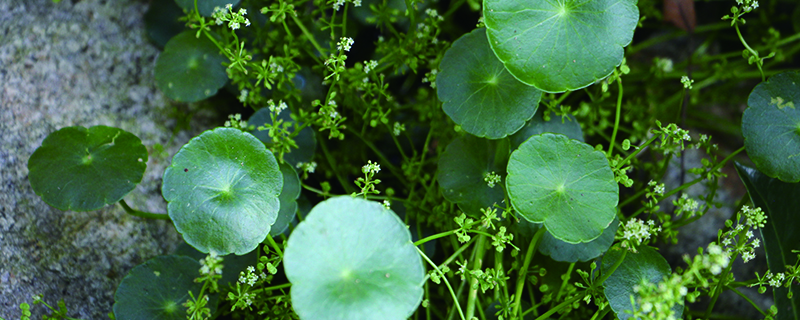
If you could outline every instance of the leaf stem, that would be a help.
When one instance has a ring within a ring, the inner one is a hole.
[[[755,62],[761,74],[762,80],[762,82],[765,81],[765,76],[763,71],[762,68],[763,61],[762,60],[759,56],[758,52],[751,48],[744,39],[742,35],[738,26],[738,23],[734,22],[734,27],[741,42],[748,51],[754,56],[756,60]]]
[[[120,199],[119,203],[127,213],[136,216],[144,218],[154,219],[171,220],[168,214],[156,213],[145,212],[133,209],[126,203],[124,199]]]
[[[612,265],[610,269],[608,269],[606,273],[605,271],[599,280],[592,283],[592,287],[596,287],[603,284],[615,271],[622,263],[624,260],[629,250],[623,249],[623,253],[622,254],[617,261],[615,261],[614,265]]]
[[[621,108],[623,93],[623,87],[621,77],[615,69],[614,74],[616,76],[619,90],[617,100],[616,109],[615,122],[610,141],[610,145],[607,152],[607,157],[611,159],[611,156],[616,139],[617,134],[619,127]]]
[[[315,48],[319,53],[320,55],[324,55],[324,51],[325,52],[322,48],[317,42],[313,35],[308,31],[300,20],[293,14],[289,14],[295,23],[301,31],[309,41]]]
[[[466,320],[455,293],[448,281],[446,275],[429,259],[425,253],[421,251],[417,246],[415,248],[425,261],[428,262],[441,277],[448,289],[450,293],[453,298],[457,309],[462,320]]]
[[[282,260],[283,257],[283,253],[277,244],[274,240],[271,235],[268,234],[266,239],[272,248],[273,248]]]
[[[478,281],[477,277],[472,276],[469,282],[469,293],[467,303],[466,319],[472,319],[474,316],[477,296],[479,288]],[[483,257],[485,253],[485,245],[487,237],[482,235],[478,237],[476,246],[474,247],[475,255],[472,270],[478,270],[482,269]]]
[[[543,235],[546,229],[543,225],[536,233],[532,238],[526,253],[525,259],[522,267],[519,272],[516,289],[514,306],[511,315],[511,319],[515,319],[520,310],[521,302],[521,298],[523,291],[524,285],[527,281],[526,280],[528,269],[530,265],[530,262],[539,243],[539,240]]]
[[[549,319],[549,317],[553,314],[554,314],[564,307],[570,305],[576,301],[582,299],[585,294],[583,296],[579,294],[572,298],[561,303],[560,304],[544,313],[535,320],[542,320]]]

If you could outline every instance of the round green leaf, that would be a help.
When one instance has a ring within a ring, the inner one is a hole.
[[[750,95],[748,101],[748,107],[743,114],[742,123],[742,133],[745,139],[744,143],[750,158],[760,171],[768,176],[788,182],[800,182],[800,135],[800,91],[800,72],[793,71],[781,73],[773,76],[767,81],[756,86]]]
[[[191,298],[187,292],[191,291],[197,299],[203,285],[193,281],[199,274],[200,265],[197,260],[184,256],[169,255],[167,256],[158,256],[132,269],[123,279],[117,289],[114,298],[113,311],[116,319],[123,320],[132,320],[147,319],[182,320],[187,318],[186,308],[182,304]],[[216,308],[216,294],[208,304],[213,315]]]
[[[164,173],[162,193],[168,204],[168,212],[178,232],[182,234],[185,241],[200,251],[206,253],[213,251],[220,255],[232,253],[240,255],[250,252],[265,239],[277,217],[279,209],[279,195],[282,189],[283,178],[275,158],[260,141],[250,134],[234,128],[219,128],[202,133],[188,142],[172,159],[172,163]]]
[[[224,8],[228,3],[235,7],[241,0],[196,0],[197,4],[197,9],[201,15],[210,18],[216,6],[217,7]],[[182,8],[188,11],[194,10],[195,6],[195,0],[175,0],[176,3]]]
[[[295,218],[298,207],[297,200],[301,192],[301,182],[296,172],[292,166],[287,163],[283,163],[278,166],[280,166],[280,170],[283,176],[283,186],[280,196],[279,194],[280,205],[280,209],[276,220],[272,226],[269,234],[273,236],[277,236],[283,233],[288,227],[294,218]]]
[[[439,185],[442,189],[443,195],[448,201],[458,204],[462,211],[471,216],[478,218],[481,214],[480,209],[490,207],[503,201],[504,197],[501,181],[491,188],[485,179],[487,174],[493,173],[503,176],[505,172],[504,163],[507,158],[508,147],[503,140],[496,141],[478,138],[471,135],[464,135],[453,140],[439,157],[437,173],[437,178]]]
[[[206,37],[197,38],[195,31],[188,30],[175,36],[167,42],[165,49],[158,57],[156,62],[155,75],[156,84],[163,93],[173,100],[185,102],[195,102],[209,97],[215,94],[228,80],[225,67],[221,64],[227,60],[219,53],[219,49]]]
[[[631,304],[631,296],[634,295],[634,301],[640,296],[634,290],[635,286],[639,285],[644,281],[652,283],[657,283],[672,272],[668,263],[660,254],[650,247],[643,246],[638,249],[638,253],[628,252],[625,256],[624,260],[606,280],[603,284],[605,288],[604,293],[612,309],[620,320],[626,320],[631,318],[631,312],[639,306]],[[616,248],[609,251],[602,259],[602,269],[604,273],[609,271],[612,266],[622,257],[623,249]],[[681,319],[684,305],[677,304],[672,308],[675,313],[676,319]]]
[[[467,132],[476,136],[497,139],[505,137],[519,130],[536,112],[541,96],[541,91],[522,83],[511,75],[493,53],[487,42],[485,28],[476,29],[456,40],[446,52],[440,64],[441,72],[437,75],[436,84],[438,97],[443,103],[443,111]]]
[[[580,125],[573,115],[568,115],[564,118],[552,115],[549,121],[543,120],[543,110],[539,110],[532,119],[527,122],[523,128],[510,137],[511,146],[511,150],[515,150],[525,141],[532,136],[548,132],[553,133],[557,133],[565,135],[569,138],[578,140],[583,142],[584,140],[582,131]]]
[[[395,214],[378,203],[348,196],[342,196],[323,201],[313,208],[306,218],[295,229],[288,241],[284,254],[285,273],[291,284],[291,298],[294,309],[301,319],[354,319],[407,319],[420,304],[423,294],[422,285],[424,277],[424,271],[420,257],[416,251],[407,228]]]
[[[294,166],[302,162],[308,162],[312,160],[315,154],[316,142],[316,138],[314,131],[311,127],[306,127],[294,138],[298,148],[292,148],[290,152],[284,154],[284,160]],[[271,111],[267,108],[262,108],[255,112],[248,120],[248,125],[253,125],[257,128],[266,124],[272,124]],[[267,130],[256,130],[250,132],[270,148],[273,146],[273,142]],[[286,123],[292,123],[292,131],[295,126],[303,125],[295,121],[291,118],[291,113],[287,110],[278,114],[278,119],[282,120]]]
[[[511,154],[507,169],[508,173],[506,185],[512,205],[524,218],[532,222],[544,224],[547,229],[555,238],[568,243],[577,243],[588,242],[599,237],[615,218],[618,199],[618,186],[604,154],[584,143],[559,134],[544,133],[530,138]]]
[[[142,180],[148,158],[147,150],[138,137],[121,129],[104,126],[96,126],[89,128],[76,126],[63,128],[48,135],[28,160],[29,180],[34,192],[50,205],[62,210],[85,211],[95,210],[118,201],[128,193]]]
[[[521,81],[547,92],[560,92],[583,88],[611,74],[614,68],[621,64],[624,49],[631,41],[640,16],[635,0],[569,0],[547,1],[503,0],[485,0],[483,9],[489,42],[495,53],[511,74]]]

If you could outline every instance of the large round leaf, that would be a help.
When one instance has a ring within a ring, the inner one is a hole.
[[[543,110],[540,109],[525,125],[522,129],[517,132],[510,137],[511,146],[511,150],[515,150],[525,141],[532,136],[547,132],[563,134],[572,139],[584,141],[583,134],[580,125],[577,121],[574,116],[570,115],[563,119],[559,116],[552,116],[548,122],[543,119]]]
[[[495,56],[487,42],[484,28],[474,30],[455,41],[445,54],[440,64],[441,72],[437,75],[436,84],[438,97],[443,103],[443,111],[467,132],[476,136],[497,139],[505,137],[519,130],[536,112],[541,96],[541,91],[522,83],[507,72],[505,67]]]
[[[532,222],[543,223],[549,232],[557,239],[570,243],[588,242],[599,237],[614,219],[618,200],[618,186],[604,154],[584,143],[559,134],[544,133],[540,135],[533,136],[512,153],[508,164],[506,184],[510,199],[515,209],[526,219]]]
[[[215,7],[225,8],[226,5],[229,4],[236,6],[240,0],[176,0],[174,1],[182,8],[188,11],[195,10],[195,1],[196,1],[198,10],[201,15],[207,17],[211,17]]]
[[[194,282],[194,278],[199,276],[200,265],[197,260],[184,256],[171,255],[156,257],[132,269],[121,282],[116,291],[114,299],[113,311],[116,319],[123,320],[157,319],[172,320],[182,320],[187,318],[186,308],[182,304],[190,299],[189,290],[197,298],[204,284]],[[208,305],[213,313],[216,308],[216,295],[214,295]]]
[[[523,82],[548,92],[560,92],[583,88],[607,76],[622,62],[623,48],[631,42],[639,17],[636,0],[575,0],[541,1],[511,0],[485,0],[483,12],[491,47],[510,73]]]
[[[650,247],[643,246],[638,249],[638,253],[628,252],[625,256],[624,260],[606,280],[603,284],[605,288],[604,293],[612,309],[620,320],[626,320],[631,318],[631,312],[639,306],[631,304],[631,296],[634,296],[634,302],[639,295],[634,291],[634,287],[645,281],[651,283],[658,283],[672,272],[668,263],[660,254]],[[612,266],[622,257],[622,249],[608,251],[602,260],[602,269],[604,273],[609,271]],[[672,307],[676,319],[681,319],[684,305],[677,304]]]
[[[297,199],[299,198],[301,191],[301,182],[296,172],[292,166],[286,163],[284,163],[279,165],[283,178],[283,187],[279,196],[280,204],[280,209],[276,220],[272,226],[269,234],[274,237],[284,233],[296,216],[296,214],[298,207]]]
[[[50,205],[62,210],[86,211],[95,210],[120,200],[140,182],[143,176],[148,158],[147,151],[138,137],[121,129],[104,126],[95,126],[88,129],[76,126],[63,128],[48,135],[28,160],[29,179],[34,192]]]
[[[189,141],[172,159],[172,164],[165,170],[162,188],[162,193],[168,204],[169,214],[178,232],[182,234],[185,241],[200,251],[206,253],[213,251],[221,255],[232,253],[240,255],[250,252],[265,239],[277,217],[279,209],[279,195],[282,189],[283,178],[275,158],[260,141],[250,134],[234,128],[218,128],[203,133]]]
[[[494,141],[480,138],[470,135],[464,135],[453,140],[439,157],[437,179],[446,200],[457,204],[466,214],[476,217],[481,217],[480,209],[494,206],[494,204],[500,204],[504,198],[502,183],[498,183],[491,188],[485,180],[487,174],[495,173],[502,176],[505,171],[505,160],[508,154],[508,146],[505,140]]]
[[[742,125],[742,133],[745,139],[744,143],[749,156],[759,170],[768,176],[788,182],[800,182],[800,108],[800,84],[800,72],[783,72],[773,76],[768,81],[757,85],[750,95],[748,101],[748,107],[743,114]]]
[[[184,102],[195,102],[209,97],[215,94],[219,88],[223,87],[228,79],[225,68],[221,63],[227,60],[219,53],[219,49],[206,37],[197,38],[195,31],[188,30],[175,36],[167,42],[165,49],[157,58],[155,70],[155,77],[156,83],[160,90],[171,99]]]
[[[342,196],[320,202],[296,228],[289,238],[284,255],[284,264],[286,276],[292,284],[291,297],[294,309],[301,318],[306,320],[345,319],[355,320],[368,319],[407,319],[420,304],[423,294],[422,286],[424,271],[421,260],[413,245],[408,229],[395,214],[378,203],[348,196]]]
[[[292,148],[290,152],[284,154],[284,160],[294,166],[301,162],[308,162],[312,160],[315,154],[316,142],[316,138],[314,131],[311,127],[306,127],[300,131],[294,139],[297,144],[298,148]],[[253,125],[257,128],[267,124],[272,124],[271,111],[267,108],[262,108],[255,112],[248,120],[248,125]],[[256,130],[250,132],[270,148],[273,146],[273,142],[267,130]],[[288,123],[292,123],[292,131],[295,127],[303,124],[296,122],[291,118],[291,113],[287,110],[278,114],[278,119]]]

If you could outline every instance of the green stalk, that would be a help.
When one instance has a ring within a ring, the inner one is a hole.
[[[621,80],[621,76],[617,74],[617,72],[615,69],[614,74],[617,78],[618,87],[619,91],[618,95],[616,108],[615,123],[610,141],[611,143],[607,152],[607,157],[610,158],[613,150],[613,147],[615,143],[617,134],[619,127],[621,108],[623,93],[623,88]]]
[[[442,278],[450,293],[454,300],[457,309],[460,315],[462,320],[466,320],[463,312],[458,301],[458,299],[454,291],[448,281],[446,276],[436,265],[436,264],[431,261],[424,252],[422,252],[419,248],[415,247],[415,248],[425,261],[429,263]]]
[[[533,237],[526,253],[525,259],[522,267],[519,272],[516,289],[514,306],[513,310],[511,314],[511,318],[514,319],[519,312],[521,304],[521,298],[523,291],[524,286],[526,282],[526,278],[528,270],[530,263],[535,251],[539,244],[539,240],[543,235],[546,229],[543,225],[536,233]]]
[[[136,216],[144,218],[155,219],[171,220],[168,214],[164,214],[145,212],[133,209],[126,203],[124,199],[120,199],[119,203],[127,213]]]
[[[302,23],[295,15],[289,14],[289,15],[301,31],[311,43],[318,51],[322,56],[325,52],[322,48],[317,42],[313,35],[308,31]]]
[[[472,277],[469,282],[469,293],[467,303],[466,319],[472,319],[474,316],[477,297],[479,286],[477,277]],[[478,237],[476,247],[474,248],[475,254],[473,266],[472,270],[478,270],[482,269],[483,257],[485,253],[485,243],[487,237],[482,235]]]

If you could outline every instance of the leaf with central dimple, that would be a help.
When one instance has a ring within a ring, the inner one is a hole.
[[[488,44],[484,28],[473,31],[456,40],[443,57],[440,66],[441,72],[437,75],[436,84],[438,97],[443,103],[443,111],[467,132],[476,136],[497,139],[505,137],[519,130],[536,112],[541,96],[541,91],[522,83],[507,72],[504,66],[495,56]]]
[[[526,219],[532,222],[544,224],[550,234],[557,239],[569,243],[581,243],[591,241],[599,237],[615,218],[619,194],[618,186],[607,160],[603,153],[584,143],[559,134],[544,133],[530,138],[511,154],[507,169],[506,187],[513,207]]]
[[[742,118],[742,133],[745,139],[744,143],[749,157],[761,172],[768,176],[788,182],[800,182],[800,72],[793,71],[781,73],[773,76],[767,81],[756,86],[750,95],[748,101],[748,107],[745,111]]]
[[[624,47],[631,42],[639,17],[636,0],[549,0],[545,1],[513,0],[485,0],[483,9],[489,42],[497,57],[502,61],[509,72],[521,81],[547,92],[560,92],[583,88],[611,74],[614,68],[622,62]]]
[[[50,205],[63,210],[86,211],[95,210],[119,201],[140,182],[145,171],[148,158],[147,150],[138,137],[121,129],[104,126],[96,126],[89,128],[76,126],[63,128],[50,134],[31,156],[28,162],[29,179],[34,192]]]
[[[291,284],[291,299],[294,309],[301,319],[326,320],[367,320],[374,319],[397,320],[407,319],[417,308],[423,296],[422,286],[425,274],[421,259],[412,242],[408,228],[395,214],[378,203],[348,196],[340,196],[319,203],[294,230],[289,239],[284,254],[285,273]]]
[[[219,128],[202,133],[188,142],[173,158],[171,166],[165,170],[161,192],[168,203],[168,212],[178,232],[182,234],[186,242],[202,252],[213,251],[220,255],[232,253],[240,255],[250,252],[265,239],[277,217],[279,209],[279,197],[283,184],[283,177],[276,160],[260,141],[252,135],[233,128]]]
[[[219,54],[219,49],[206,37],[197,38],[195,31],[185,31],[170,39],[162,53],[158,56],[155,69],[155,78],[158,88],[171,99],[184,102],[195,102],[209,97],[215,94],[228,80],[226,70],[222,63],[228,60]]]
[[[123,320],[155,319],[174,320],[180,320],[187,319],[187,308],[182,305],[190,299],[189,290],[197,297],[204,284],[193,281],[201,267],[197,260],[185,256],[169,255],[155,257],[133,268],[123,279],[115,292],[113,310],[116,319]],[[217,294],[212,294],[208,305],[212,313],[216,310]]]

